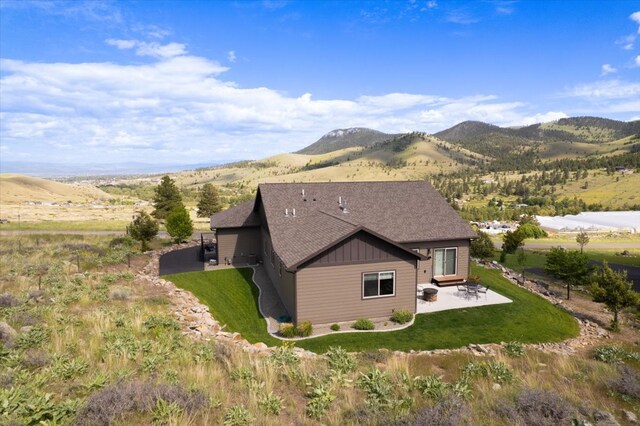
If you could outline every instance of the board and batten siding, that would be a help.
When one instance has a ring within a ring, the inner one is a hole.
[[[384,262],[401,259],[402,260],[410,260],[415,259],[415,257],[401,249],[365,231],[361,231],[349,237],[304,263],[301,267],[307,267],[324,266],[341,264],[366,263],[379,261]]]
[[[416,305],[416,260],[397,260],[385,262],[346,264],[333,266],[309,267],[298,270],[296,274],[296,288],[297,312],[296,318],[298,322],[308,320],[315,324],[323,324],[354,320],[361,318],[377,318],[390,316],[394,310],[405,309],[415,313]],[[384,271],[395,271],[395,296],[363,299],[362,294],[362,274],[368,272],[382,272]]]
[[[430,283],[433,278],[433,263],[434,249],[439,248],[457,248],[457,258],[456,275],[467,277],[469,273],[470,251],[470,240],[452,240],[448,241],[433,241],[425,242],[405,243],[401,244],[408,249],[418,249],[422,255],[427,255],[428,249],[432,249],[430,253],[431,258],[427,260],[423,260],[419,261],[417,280],[419,284]]]
[[[261,239],[259,227],[248,227],[244,228],[229,228],[217,229],[216,234],[218,249],[218,259],[220,263],[224,263],[226,259],[231,259],[232,263],[247,263],[250,255],[254,255],[259,256],[261,252]]]

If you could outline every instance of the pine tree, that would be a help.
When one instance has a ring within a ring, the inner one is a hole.
[[[626,271],[614,271],[609,267],[607,262],[603,261],[601,271],[595,275],[594,282],[590,288],[594,301],[604,303],[613,314],[613,320],[611,326],[612,330],[616,331],[619,329],[618,322],[618,314],[620,310],[626,307],[636,306],[640,304],[640,296],[634,291],[632,283],[627,280],[627,275]]]
[[[158,219],[164,219],[174,210],[178,208],[184,209],[184,206],[180,192],[173,179],[166,175],[162,179],[159,185],[155,188],[154,203],[154,210],[151,215]]]
[[[157,221],[152,218],[149,214],[141,210],[138,214],[127,228],[127,233],[134,239],[141,242],[143,252],[144,251],[148,250],[148,242],[157,235],[159,228]]]
[[[589,243],[590,239],[586,231],[582,230],[581,232],[577,234],[576,238],[576,242],[580,245],[580,251],[582,254],[583,250],[583,247]]]
[[[197,215],[199,217],[208,217],[220,211],[221,211],[222,207],[219,194],[217,187],[209,183],[205,183],[202,187],[200,191],[199,198],[197,206],[198,210]]]

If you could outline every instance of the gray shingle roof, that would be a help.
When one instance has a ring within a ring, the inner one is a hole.
[[[213,215],[210,220],[211,228],[228,228],[241,227],[260,226],[260,219],[258,215],[254,210],[255,200],[250,200]]]
[[[470,227],[429,183],[420,181],[403,181],[399,182],[338,182],[316,183],[273,183],[259,184],[258,194],[264,206],[266,218],[274,249],[288,268],[344,238],[358,228],[368,230],[396,243],[476,238],[476,234]],[[212,217],[212,227],[252,226],[238,223],[253,223],[257,218],[244,204]],[[289,216],[285,216],[285,209],[289,209]],[[294,208],[297,215],[291,216]],[[341,208],[339,198],[343,202]]]

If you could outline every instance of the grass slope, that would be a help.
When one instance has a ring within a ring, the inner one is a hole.
[[[0,200],[2,204],[19,203],[30,201],[39,201],[62,202],[70,201],[75,202],[82,202],[103,201],[113,198],[112,196],[103,191],[91,186],[70,185],[45,179],[28,176],[11,174],[2,174],[0,177]]]
[[[552,305],[540,297],[519,288],[503,278],[497,270],[488,270],[474,265],[473,272],[480,275],[484,284],[511,299],[514,303],[417,315],[415,322],[411,327],[400,331],[375,333],[342,333],[298,341],[297,346],[319,353],[325,352],[330,346],[341,346],[349,351],[372,351],[382,348],[407,351],[462,347],[472,343],[496,343],[515,340],[528,343],[559,341],[578,335],[579,329],[578,324],[570,314]],[[173,275],[165,277],[180,287],[193,293],[211,308],[212,315],[231,331],[238,331],[250,342],[262,341],[270,345],[277,344],[278,340],[268,335],[265,324],[259,313],[257,306],[258,289],[251,283],[251,269],[229,270],[210,272],[197,272]]]
[[[233,268],[210,272],[196,272],[168,275],[163,278],[171,281],[179,287],[191,292],[209,306],[214,317],[221,325],[226,325],[225,330],[229,332],[240,332],[245,339],[252,343],[261,341],[271,346],[280,344],[279,340],[272,337],[266,332],[266,321],[259,312],[258,303],[259,290],[252,282],[253,271],[249,268],[237,269]]]

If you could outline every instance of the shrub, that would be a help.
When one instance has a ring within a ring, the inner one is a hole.
[[[129,236],[119,236],[114,238],[110,241],[109,246],[111,248],[119,248],[123,247],[130,248],[134,247],[136,244],[135,240]]]
[[[386,361],[388,357],[388,352],[379,350],[377,351],[360,352],[358,355],[363,361],[367,361],[375,363],[382,363]]]
[[[322,417],[329,407],[331,403],[337,397],[332,392],[329,386],[321,384],[311,389],[308,395],[309,399],[306,409],[307,415],[312,418],[318,420]]]
[[[411,321],[413,318],[413,313],[406,309],[402,309],[395,311],[390,318],[393,322],[400,324],[404,324]]]
[[[609,381],[608,386],[610,389],[621,395],[623,399],[640,400],[640,374],[636,371],[626,366],[621,366],[619,370],[620,375],[616,378]]]
[[[609,364],[618,364],[623,363],[628,360],[640,361],[640,353],[631,351],[628,351],[621,347],[612,345],[608,345],[599,347],[594,350],[594,358],[597,360],[602,361]]]
[[[498,383],[503,384],[513,382],[513,372],[502,362],[491,361],[487,362],[479,362],[473,361],[466,365],[463,370],[463,377],[466,379],[477,377],[487,377]]]
[[[275,365],[280,367],[291,366],[295,365],[299,363],[299,358],[297,354],[293,351],[294,344],[291,342],[286,342],[281,346],[276,348],[270,356],[268,360]]]
[[[418,377],[414,378],[414,387],[427,397],[431,399],[438,400],[442,399],[448,384],[443,381],[441,376],[430,375],[425,377]]]
[[[243,426],[252,423],[254,419],[249,411],[242,405],[236,405],[231,407],[225,412],[224,419],[224,425],[233,426]]]
[[[300,337],[307,337],[311,335],[313,330],[312,323],[309,321],[302,321],[296,328],[296,335]]]
[[[291,323],[281,323],[279,327],[279,331],[280,335],[286,338],[291,338],[295,337],[296,333],[296,327]]]
[[[340,325],[338,324],[332,324],[330,327],[331,330],[334,331],[339,331],[340,329]]]
[[[511,341],[511,342],[506,343],[503,348],[505,353],[510,357],[520,357],[524,355],[525,351],[523,345],[519,342],[515,341]]]
[[[361,374],[357,381],[357,384],[359,388],[363,389],[367,396],[367,403],[370,407],[381,408],[388,406],[390,404],[393,388],[391,380],[386,372],[378,369],[373,369],[365,374]]]
[[[356,360],[354,356],[350,354],[344,349],[341,347],[330,347],[328,351],[325,354],[329,367],[333,370],[345,373],[351,372],[356,370],[357,366]]]
[[[168,404],[176,403],[179,408],[188,413],[193,413],[208,404],[208,397],[200,390],[188,391],[178,386],[148,381],[133,381],[125,382],[121,381],[95,392],[88,397],[84,405],[79,411],[76,418],[76,425],[110,425],[114,423],[122,423],[128,413],[137,412],[152,412],[157,406],[159,400],[163,400]]]
[[[576,409],[558,394],[552,391],[533,389],[523,389],[516,397],[516,409],[524,424],[531,425],[546,425],[553,426],[563,424],[567,424],[571,421]]]
[[[30,349],[26,351],[22,360],[22,364],[29,369],[38,369],[44,367],[48,364],[50,360],[50,356],[46,351],[39,349]]]
[[[460,399],[454,398],[447,398],[438,403],[434,406],[428,406],[419,410],[413,415],[399,422],[400,425],[442,426],[455,426],[470,423],[464,419],[469,416],[470,411],[467,405],[463,403]]]
[[[33,347],[41,346],[44,342],[49,340],[50,336],[50,332],[48,329],[41,326],[35,326],[27,333],[19,335],[14,345],[18,348],[25,349]]]
[[[259,399],[258,403],[261,409],[265,414],[269,414],[278,415],[282,409],[283,403],[283,399],[276,395],[271,392],[269,394],[265,394]]]
[[[2,293],[4,294],[0,294],[0,308],[7,308],[16,306],[20,304],[19,300],[13,295],[9,293]]]
[[[128,289],[124,288],[117,288],[110,291],[110,298],[114,300],[128,300],[130,297],[130,292]]]
[[[365,318],[361,318],[356,321],[355,322],[351,327],[357,330],[373,330],[375,327],[371,320]]]

